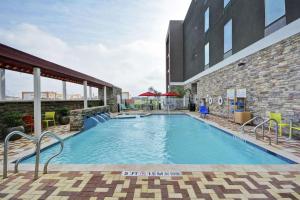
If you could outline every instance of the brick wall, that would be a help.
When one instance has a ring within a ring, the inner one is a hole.
[[[200,99],[204,98],[208,95],[213,98],[213,105],[210,105],[210,109],[211,113],[222,116],[226,116],[227,112],[226,103],[221,106],[219,106],[217,102],[218,96],[222,96],[225,102],[226,96],[226,89],[233,88],[237,89],[242,88],[247,88],[247,109],[255,115],[266,117],[269,111],[278,112],[282,113],[284,120],[292,119],[298,123],[300,120],[300,33],[289,38],[231,64],[219,70],[202,77],[197,82],[197,104],[199,104]],[[184,88],[191,88],[191,84],[187,84]],[[243,66],[239,66],[237,65],[242,62],[246,64]]]

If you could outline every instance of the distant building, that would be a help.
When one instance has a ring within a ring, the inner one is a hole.
[[[41,92],[41,99],[44,100],[55,100],[57,97],[57,93],[55,92]],[[22,100],[33,100],[34,98],[34,92],[22,92]]]
[[[80,94],[73,94],[68,96],[70,100],[82,100],[83,98],[84,97]]]
[[[63,100],[63,94],[59,93],[56,93],[56,99],[59,100]]]
[[[130,99],[130,95],[129,92],[122,92],[122,100],[125,100]]]
[[[21,100],[21,98],[20,97],[10,96],[6,96],[5,99],[6,100],[10,101],[10,100],[14,101],[12,100]]]

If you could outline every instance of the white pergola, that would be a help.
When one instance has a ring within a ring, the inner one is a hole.
[[[4,45],[0,43],[0,100],[4,101],[6,96],[5,92],[6,88],[5,81],[5,69],[26,73],[33,74],[34,96],[34,131],[36,135],[41,134],[41,123],[42,119],[41,110],[41,76],[61,80],[62,82],[62,86],[63,100],[67,100],[67,91],[66,82],[70,82],[84,85],[83,86],[83,93],[84,109],[88,108],[88,85],[89,87],[89,96],[92,100],[92,87],[98,88],[98,94],[100,94],[99,90],[103,90],[103,96],[104,106],[107,106],[107,87],[115,87],[111,84],[103,81],[89,76],[62,66],[58,65],[23,52]],[[100,95],[99,98],[100,101]]]

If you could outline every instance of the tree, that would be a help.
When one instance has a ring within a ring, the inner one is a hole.
[[[182,87],[184,86],[176,86],[174,90],[174,92],[176,92],[179,96],[177,97],[183,98],[185,95],[187,91]]]

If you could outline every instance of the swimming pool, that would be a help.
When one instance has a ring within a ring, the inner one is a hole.
[[[62,154],[51,161],[51,163],[62,164],[165,164],[287,164],[292,162],[267,151],[233,136],[205,123],[186,115],[152,115],[147,117],[128,119],[113,119],[99,125],[65,140],[65,146]],[[41,162],[43,163],[60,148],[57,144],[45,149],[41,154]],[[34,163],[36,157],[30,157],[22,162],[25,163]]]

